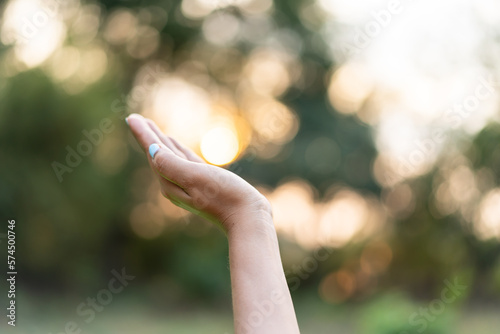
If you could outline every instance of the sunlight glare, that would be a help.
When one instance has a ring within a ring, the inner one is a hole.
[[[239,152],[239,141],[236,132],[228,127],[223,126],[219,126],[208,131],[202,138],[200,146],[203,157],[209,162],[215,165],[225,165],[235,160]]]
[[[334,247],[341,247],[348,243],[356,234],[362,230],[366,223],[368,218],[367,205],[363,197],[353,191],[347,190],[342,190],[328,203],[325,206],[320,221],[320,227],[319,234],[324,245]]]
[[[486,240],[493,238],[500,239],[500,188],[495,188],[485,195],[480,204],[478,208],[477,218],[476,218],[474,226],[477,234],[481,239]]]
[[[1,26],[1,39],[4,44],[14,44],[14,50],[17,58],[29,68],[35,67],[43,63],[57,48],[61,46],[67,33],[67,29],[59,11],[59,5],[53,1],[46,2],[39,0],[11,0],[6,7],[4,14],[4,20]]]

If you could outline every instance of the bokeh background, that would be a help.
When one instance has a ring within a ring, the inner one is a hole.
[[[489,334],[498,332],[500,292],[500,119],[499,115],[500,3],[494,0],[431,1],[351,0],[9,0],[1,2],[0,42],[0,206],[3,234],[9,218],[17,221],[18,327],[7,327],[3,310],[0,328],[4,333],[201,333],[233,333],[226,237],[215,227],[164,200],[142,154],[123,120],[132,111],[152,118],[168,133],[196,151],[208,162],[228,168],[255,185],[271,200],[281,244],[282,257],[303,333],[432,334],[461,333]],[[76,308],[105,289],[115,269],[136,277],[89,321]],[[6,262],[6,238],[1,234],[2,260]],[[6,284],[2,279],[2,310],[6,304]],[[442,297],[455,284],[454,299]]]

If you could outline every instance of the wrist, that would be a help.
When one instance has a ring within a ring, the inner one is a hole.
[[[275,231],[272,214],[272,208],[268,200],[264,197],[263,197],[251,203],[244,205],[234,211],[234,213],[227,217],[224,221],[223,225],[225,226],[228,238],[244,235],[251,236],[257,234],[275,234]]]

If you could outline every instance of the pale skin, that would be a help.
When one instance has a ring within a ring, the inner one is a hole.
[[[200,157],[174,139],[163,134],[153,121],[133,113],[127,119],[130,129],[146,153],[150,166],[156,174],[159,181],[162,193],[166,198],[176,205],[210,220],[224,231],[228,239],[235,330],[235,334],[273,334],[277,333],[288,334],[297,334],[299,330],[291,297],[289,292],[281,262],[276,233],[273,222],[271,206],[265,197],[252,186],[237,175],[225,169],[205,163]],[[155,144],[160,145],[156,151],[149,148]]]

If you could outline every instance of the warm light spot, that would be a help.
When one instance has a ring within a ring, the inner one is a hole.
[[[51,73],[54,79],[58,81],[63,81],[74,75],[79,68],[81,64],[81,56],[80,52],[77,48],[68,46],[70,47],[65,47],[58,50],[51,59],[50,66]]]
[[[450,193],[457,202],[463,203],[468,201],[479,193],[476,187],[475,177],[473,172],[468,166],[462,165],[454,169],[451,173],[449,177],[449,181]]]
[[[285,55],[273,50],[258,50],[251,55],[245,69],[246,74],[248,77],[253,89],[260,94],[276,96],[280,95],[286,91],[291,83],[291,79],[287,68]]]
[[[449,185],[447,182],[442,182],[438,187],[434,194],[435,200],[435,205],[437,210],[440,215],[445,216],[449,215],[455,212],[458,207],[457,202],[453,198],[450,192]]]
[[[356,278],[354,274],[348,270],[342,269],[335,273],[331,273],[324,278],[320,284],[319,289],[319,293],[321,298],[326,301],[332,303],[340,303],[348,299],[355,292],[356,286]]]
[[[427,152],[426,145],[423,149],[415,144],[419,137],[418,126],[410,116],[392,108],[385,108],[388,113],[379,123],[377,129],[377,136],[376,141],[377,147],[380,151],[390,153],[406,162],[412,170],[417,170],[433,157],[435,152],[432,147]]]
[[[500,188],[495,188],[485,195],[481,201],[476,216],[475,223],[474,227],[477,234],[481,239],[486,240],[493,238],[500,239]]]
[[[412,213],[415,208],[415,201],[412,189],[408,184],[398,184],[393,187],[388,189],[384,191],[382,195],[385,206],[392,215],[402,219]]]
[[[216,10],[231,6],[239,7],[250,14],[255,14],[263,12],[269,9],[273,2],[269,0],[183,0],[181,6],[182,13],[188,18],[193,19],[201,19]]]
[[[170,218],[178,220],[184,217],[187,221],[187,218],[190,213],[190,212],[184,209],[177,206],[163,196],[160,191],[157,191],[157,202],[164,215],[165,215]]]
[[[238,19],[234,16],[229,14],[221,13],[216,13],[218,14],[212,15],[205,20],[202,27],[203,33],[206,39],[211,42],[218,45],[224,45],[229,43],[236,39],[239,29],[240,24]]]
[[[152,239],[158,237],[161,233],[164,227],[163,222],[163,217],[161,212],[158,207],[152,204],[148,203],[144,203],[136,206],[132,211],[130,215],[130,222],[132,230],[139,236],[146,239]]]
[[[146,108],[144,111],[145,116],[153,119],[160,127],[166,133],[174,137],[187,146],[193,148],[198,147],[201,140],[208,130],[207,125],[211,123],[212,115],[212,103],[209,95],[202,89],[189,83],[183,79],[176,77],[163,78],[162,74],[152,70],[145,74],[149,78],[148,82],[141,84],[134,88],[136,92],[133,102],[135,105],[144,103],[152,94],[152,108]]]
[[[254,96],[245,106],[250,123],[259,136],[260,140],[266,143],[284,144],[291,140],[297,134],[299,123],[298,117],[291,110],[281,103],[273,99]]]
[[[373,165],[373,173],[374,177],[378,184],[384,187],[391,187],[402,181],[404,177],[395,166],[396,164],[395,159],[387,154],[379,154],[376,158]]]
[[[396,154],[383,153],[378,155],[373,166],[373,173],[378,183],[383,186],[387,187],[391,187],[400,182],[408,178],[412,178],[427,173],[432,166],[429,160],[425,160],[424,154],[418,154],[416,150],[414,154],[410,155],[410,158],[407,159]]]
[[[93,41],[97,35],[100,27],[101,13],[101,9],[99,5],[89,4],[81,7],[80,12],[77,16],[71,27],[70,32],[71,38],[80,44],[85,44],[89,43]]]
[[[244,149],[249,145],[253,133],[247,119],[243,117],[231,97],[223,94],[210,95],[208,91],[185,80],[178,76],[182,74],[187,76],[191,70],[188,66],[196,66],[196,62],[191,62],[184,67],[185,73],[178,71],[177,75],[166,74],[153,65],[141,71],[142,80],[138,74],[135,86],[132,91],[129,103],[141,108],[144,115],[154,120],[163,132],[173,137],[202,156],[209,162],[216,165],[224,165],[233,162]]]
[[[267,11],[271,8],[273,4],[273,0],[239,0],[239,6],[245,13],[253,15],[261,14]]]
[[[217,1],[191,0],[183,0],[181,5],[181,9],[184,16],[191,19],[200,19],[209,14],[217,7]]]
[[[95,46],[81,52],[81,65],[77,73],[79,78],[86,84],[90,84],[95,82],[101,78],[105,73],[107,69],[108,60],[107,56],[105,52],[102,48]]]
[[[351,190],[345,189],[337,190],[333,199],[326,203],[315,201],[316,190],[304,180],[293,180],[281,185],[266,196],[272,205],[275,225],[278,232],[306,249],[314,249],[322,246],[327,247],[342,247],[351,241],[365,240],[381,229],[385,222],[386,217],[380,202],[373,196],[363,196]]]
[[[361,268],[365,273],[370,274],[376,275],[381,273],[385,271],[389,265],[392,260],[392,251],[388,244],[384,242],[372,242],[365,247],[361,256],[360,260],[360,264]]]
[[[476,176],[470,167],[470,161],[465,156],[457,155],[449,158],[441,167],[439,174],[435,175],[436,182],[434,186],[434,204],[437,210],[435,213],[441,216],[445,216],[457,212],[461,214],[463,219],[468,222],[474,221],[473,213],[477,207],[477,203],[481,195],[478,186],[478,182],[482,177],[476,180]]]
[[[326,246],[338,247],[342,247],[354,238],[364,227],[368,219],[367,204],[365,200],[361,195],[349,190],[342,190],[329,202],[325,204],[320,221],[319,235],[321,239],[322,244]]]
[[[39,0],[13,0],[8,3],[3,16],[5,18],[1,27],[1,39],[4,44],[14,44],[14,51],[17,58],[29,68],[35,67],[43,63],[62,43],[66,35],[67,30],[62,18],[62,14],[64,7],[54,0],[46,2]]]
[[[153,54],[158,48],[160,44],[160,38],[158,30],[152,27],[148,26],[141,26],[137,28],[137,33],[133,37],[128,40],[127,45],[127,50],[129,54],[133,57],[138,59],[142,59],[147,57]]]
[[[360,108],[373,89],[374,84],[367,69],[358,64],[353,63],[349,63],[336,70],[332,76],[328,90],[328,95],[331,103],[339,112],[348,114],[357,112]]]
[[[104,31],[104,38],[112,44],[123,44],[135,36],[137,32],[137,18],[133,15],[131,11],[124,9],[120,9],[113,12],[110,16],[107,23],[106,27]]]
[[[203,136],[200,147],[203,157],[209,162],[215,165],[225,165],[235,160],[239,152],[239,143],[237,135],[234,130],[227,127],[221,127],[217,127],[210,130]]]
[[[318,246],[317,234],[317,212],[313,197],[314,192],[311,186],[303,180],[294,180],[286,183],[278,187],[269,197],[273,210],[274,223],[278,232],[297,242],[302,246],[306,248],[314,248]]]

